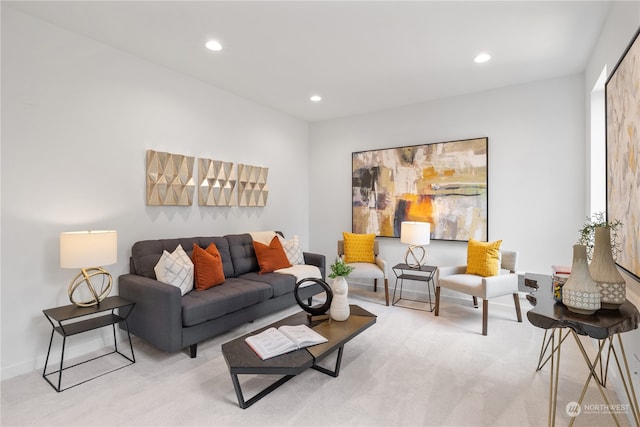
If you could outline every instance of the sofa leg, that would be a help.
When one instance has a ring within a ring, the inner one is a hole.
[[[476,296],[471,297],[473,298],[473,304],[474,308],[478,308],[478,301]]]
[[[519,295],[516,293],[513,294],[514,301],[517,317],[518,322],[522,322],[522,318],[520,306]]]
[[[439,316],[440,296],[440,291],[441,293],[440,286],[436,286],[435,291],[435,316]]]
[[[196,358],[197,354],[197,343],[189,346],[189,351],[191,359],[192,358]]]
[[[483,299],[482,320],[482,335],[486,336],[487,334],[488,313],[488,299]]]
[[[374,278],[374,292],[377,292],[377,279]]]

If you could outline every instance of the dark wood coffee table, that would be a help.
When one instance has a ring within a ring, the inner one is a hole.
[[[344,345],[376,322],[376,316],[356,305],[350,305],[351,315],[347,320],[342,322],[326,320],[312,322],[306,312],[300,312],[260,329],[233,340],[222,345],[222,352],[229,369],[240,408],[245,409],[289,380],[309,368],[314,369],[331,376],[338,377]],[[253,350],[243,341],[246,337],[260,332],[270,327],[278,327],[282,325],[297,325],[306,324],[329,340],[328,342],[298,350],[266,360],[261,360]],[[270,385],[245,402],[238,376],[242,374],[259,375],[277,375],[283,377]],[[337,349],[338,352],[335,368],[331,370],[316,364]]]

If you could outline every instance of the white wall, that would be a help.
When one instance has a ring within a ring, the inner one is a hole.
[[[342,231],[351,231],[351,153],[356,151],[482,137],[489,137],[489,240],[503,239],[502,247],[520,251],[519,269],[526,272],[549,273],[550,265],[570,263],[573,243],[578,239],[578,230],[583,220],[585,165],[584,137],[585,130],[583,80],[581,74],[562,78],[509,87],[344,119],[311,124],[311,225],[311,238],[314,248],[335,256],[336,241]],[[433,241],[428,248],[430,264],[439,265],[464,264],[466,257],[466,242]],[[407,248],[397,239],[385,238],[381,240],[381,251],[390,266],[401,261]]]
[[[209,236],[263,229],[281,229],[286,235],[299,234],[304,245],[308,246],[308,124],[255,104],[181,75],[4,7],[2,13],[2,274],[1,278],[2,378],[42,367],[51,328],[40,310],[68,303],[66,288],[76,271],[59,269],[58,235],[63,231],[109,228],[118,230],[118,264],[107,267],[114,277],[128,271],[129,248],[136,240],[166,237]],[[269,196],[266,208],[216,207],[174,207],[146,207],[145,202],[145,151],[150,149],[269,167]],[[71,346],[89,347],[100,338],[78,336],[71,340]]]
[[[635,33],[640,27],[640,2],[634,1],[632,2],[615,2],[612,8],[595,47],[585,69],[585,96],[589,96],[601,73],[605,66],[609,77]],[[627,359],[633,373],[633,380],[636,393],[640,390],[640,347],[640,330],[622,334]],[[593,176],[605,176],[605,157],[598,157],[595,152],[587,169],[586,184],[587,192]],[[636,307],[640,307],[640,282],[623,272],[626,280],[627,299],[634,303]],[[610,369],[613,384],[618,396],[624,404],[627,401],[623,386],[615,369]],[[592,130],[591,118],[594,114],[591,110],[591,103],[586,103],[585,115],[588,130]],[[606,200],[606,194],[597,194],[591,205],[604,204]],[[585,143],[587,153],[591,154],[589,149],[592,145],[591,132],[588,131]],[[626,414],[631,424],[635,423],[630,414]],[[590,214],[588,206],[586,206],[585,216]],[[604,185],[599,191],[604,191]]]

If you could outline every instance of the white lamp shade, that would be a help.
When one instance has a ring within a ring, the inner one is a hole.
[[[405,221],[401,223],[401,242],[407,244],[416,246],[421,245],[428,245],[430,242],[430,223],[424,222],[419,222]]]
[[[112,230],[104,230],[100,231],[64,232],[60,234],[60,264],[61,268],[85,268],[96,267],[114,264],[117,262],[117,232]]]

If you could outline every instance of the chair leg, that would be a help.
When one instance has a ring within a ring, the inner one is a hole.
[[[386,306],[389,306],[389,295],[388,280],[386,277],[384,280],[385,294],[385,298]]]
[[[518,322],[522,322],[522,318],[520,306],[519,295],[516,293],[513,294],[513,295],[516,312],[517,316],[517,320]]]
[[[473,304],[474,308],[478,308],[478,301],[476,296],[471,297],[473,298]]]
[[[483,299],[482,320],[482,335],[486,336],[487,334],[488,308],[488,301],[487,299]]]
[[[374,292],[377,292],[377,279],[374,279]]]
[[[435,316],[439,316],[440,296],[440,291],[441,293],[440,286],[436,286],[435,291]]]

